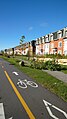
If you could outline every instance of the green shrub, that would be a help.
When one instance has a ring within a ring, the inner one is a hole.
[[[56,70],[61,70],[61,68],[60,64],[58,64],[55,60],[49,61],[51,60],[45,62],[45,67],[46,69],[55,71]]]
[[[44,69],[47,70],[45,69],[50,70],[56,71],[57,70],[61,70],[61,66],[55,61],[57,60],[51,60],[53,61],[48,60],[50,61],[43,62],[33,61],[31,63],[31,67],[33,68],[40,69]]]

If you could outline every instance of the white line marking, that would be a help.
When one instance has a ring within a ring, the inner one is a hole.
[[[64,114],[64,115],[67,119],[67,113],[53,105],[52,106],[52,107]]]
[[[1,67],[4,68],[4,66]]]
[[[13,72],[13,74],[18,75],[20,75],[16,72]]]
[[[11,119],[13,119],[13,117],[8,118]]]
[[[23,89],[27,88],[28,85],[34,88],[37,88],[38,86],[35,82],[31,81],[29,81],[26,79],[23,80],[19,79],[18,80],[17,85],[21,88],[25,88]]]
[[[0,103],[0,119],[5,119],[4,109],[3,104],[4,103]]]
[[[48,102],[44,100],[43,101],[44,103],[49,114],[49,115],[55,119],[59,119],[59,118],[52,114],[52,113],[48,105],[49,105],[60,112],[64,114],[63,115],[67,118],[67,113],[55,106]]]

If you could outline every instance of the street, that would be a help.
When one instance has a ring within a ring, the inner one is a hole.
[[[4,115],[5,119],[67,119],[67,103],[65,102],[57,96],[51,92],[47,89],[43,87],[25,74],[19,70],[13,65],[6,61],[0,58],[0,103],[4,104],[3,105],[4,111]],[[2,119],[1,117],[0,115],[0,119]],[[46,78],[45,76],[44,78]]]

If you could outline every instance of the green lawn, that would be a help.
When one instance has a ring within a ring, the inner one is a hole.
[[[67,65],[62,66],[62,69],[63,67],[62,72],[65,72],[63,73],[67,74]]]
[[[19,57],[15,58],[3,58],[5,59],[12,63],[13,64],[26,74],[30,77],[34,79],[35,80],[44,87],[45,87],[54,93],[67,102],[67,84],[62,82],[63,81],[61,81],[50,75],[45,72],[44,72],[41,70],[36,69],[25,66],[22,66],[24,67],[17,65],[19,64],[18,61],[20,59],[16,59]]]

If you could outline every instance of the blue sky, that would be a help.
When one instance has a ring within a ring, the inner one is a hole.
[[[58,30],[63,28],[67,26],[67,0],[0,0],[0,50],[11,48],[15,46],[19,45],[19,40],[23,34],[25,37],[25,42],[27,42],[37,38],[41,36],[43,36],[47,34]]]

